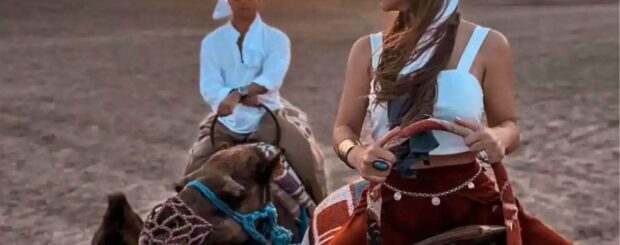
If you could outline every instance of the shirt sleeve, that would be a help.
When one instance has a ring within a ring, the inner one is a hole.
[[[282,85],[290,64],[291,56],[291,51],[290,42],[287,36],[283,33],[279,32],[277,36],[272,41],[268,42],[270,46],[269,48],[269,52],[263,66],[262,73],[253,82],[264,87],[269,91],[278,90]]]
[[[204,100],[213,107],[218,106],[228,95],[233,88],[226,87],[222,76],[220,67],[217,61],[217,48],[211,47],[209,45],[206,38],[202,43],[201,47],[200,64],[200,92]]]

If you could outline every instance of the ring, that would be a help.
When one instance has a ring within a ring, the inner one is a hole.
[[[385,171],[389,169],[389,164],[381,160],[377,160],[373,162],[373,168],[379,171]]]
[[[478,158],[482,161],[486,163],[490,163],[489,157],[487,152],[484,150],[483,150],[478,153]]]

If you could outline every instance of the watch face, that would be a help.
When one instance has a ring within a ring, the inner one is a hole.
[[[238,87],[238,92],[243,96],[247,95],[248,93],[249,92],[247,87],[240,87],[239,89]]]

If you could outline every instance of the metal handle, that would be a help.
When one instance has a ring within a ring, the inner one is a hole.
[[[281,127],[277,118],[277,117],[274,112],[269,109],[268,107],[263,104],[259,104],[261,105],[257,106],[265,110],[270,116],[274,121],[276,128],[276,137],[273,143],[274,146],[279,146],[281,138]],[[214,133],[215,135],[215,127],[218,122],[219,117],[216,113],[210,126],[210,139],[211,143],[214,148],[216,147]]]

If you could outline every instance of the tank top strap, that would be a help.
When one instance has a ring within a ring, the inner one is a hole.
[[[476,26],[462,55],[457,68],[459,70],[463,70],[469,72],[477,55],[479,52],[490,30],[487,28],[479,26]]]
[[[383,36],[382,32],[377,32],[379,33],[374,33],[369,35],[371,47],[372,63],[372,67],[373,69],[377,69],[379,62],[380,57],[383,49],[382,50],[383,40]]]

